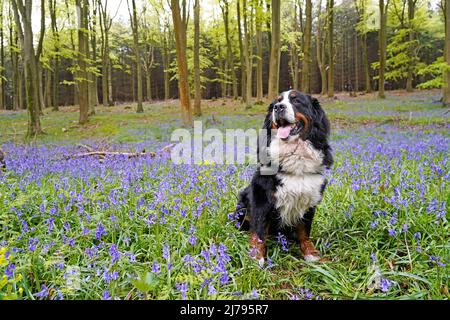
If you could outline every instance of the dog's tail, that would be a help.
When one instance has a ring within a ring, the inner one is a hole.
[[[239,192],[238,198],[238,202],[236,206],[235,212],[231,214],[231,219],[235,220],[235,225],[238,229],[246,231],[250,230],[249,229],[249,218],[247,212],[248,214],[249,201],[248,197],[249,193],[249,187],[246,188]]]

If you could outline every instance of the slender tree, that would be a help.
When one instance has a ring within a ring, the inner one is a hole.
[[[90,97],[90,101],[89,105],[90,105],[89,115],[95,114],[95,108],[98,104],[98,77],[97,72],[98,74],[97,66],[98,68],[97,61],[97,27],[98,15],[97,17],[98,7],[93,0],[91,6],[92,10],[92,14],[90,18],[89,28],[90,30],[90,43],[91,47],[90,54],[90,58],[93,63],[92,67],[95,71],[89,73],[90,79],[89,87]]]
[[[263,0],[258,0],[256,8],[255,26],[256,32],[255,36],[256,44],[256,60],[257,58],[256,65],[256,99],[259,104],[263,101],[263,39],[262,35],[263,35],[262,27],[264,18],[263,7]]]
[[[328,61],[328,80],[327,89],[328,89],[327,93],[328,97],[334,97],[334,48],[333,44],[334,44],[333,34],[334,10],[334,0],[327,0],[327,43],[328,49],[327,47]]]
[[[179,2],[178,0],[171,0],[170,5],[172,14],[175,37],[177,61],[178,73],[179,80],[178,81],[182,116],[184,127],[192,126],[192,113],[190,103],[187,62],[186,51],[186,31],[185,24],[182,22],[187,20],[181,18]]]
[[[232,94],[234,99],[238,96],[237,85],[236,73],[234,69],[234,60],[230,35],[230,31],[229,14],[230,10],[229,9],[230,4],[228,0],[223,0],[219,2],[221,8],[223,19],[225,31],[225,35],[227,47],[227,71],[232,82]]]
[[[305,24],[305,28],[303,36],[303,51],[302,74],[302,91],[306,93],[310,93],[310,76],[311,54],[311,43],[312,21],[312,5],[311,0],[306,0],[305,14],[306,14]]]
[[[57,18],[56,9],[56,0],[49,0],[49,12],[51,20],[51,27],[53,39],[54,46],[53,69],[52,94],[51,103],[53,111],[58,111],[59,103],[59,96],[58,98],[59,90],[59,67],[60,57],[59,59],[60,43],[59,32],[57,23],[56,18]]]
[[[200,71],[200,0],[195,0],[194,5],[194,89],[195,93],[194,102],[194,114],[200,117],[201,113],[201,94]]]
[[[4,109],[6,108],[5,101],[5,80],[6,80],[4,76],[5,64],[4,38],[4,28],[3,30],[4,22],[4,1],[0,0],[0,109]]]
[[[137,97],[137,108],[136,112],[140,113],[144,112],[143,107],[143,96],[142,77],[142,73],[140,53],[139,40],[139,24],[137,16],[136,2],[135,0],[131,0],[131,8],[129,0],[127,1],[133,37],[134,48],[136,68]]]
[[[78,64],[79,68],[78,75],[78,100],[80,112],[79,115],[79,124],[85,124],[88,120],[89,105],[88,84],[88,79],[87,60],[89,48],[89,41],[87,32],[88,28],[88,17],[89,7],[88,0],[76,0],[76,4],[78,20]]]
[[[321,94],[323,95],[327,92],[327,88],[326,69],[324,65],[325,63],[325,50],[324,39],[322,35],[324,27],[323,26],[322,9],[321,4],[323,3],[319,0],[318,5],[318,10],[317,17],[318,15],[317,23],[316,46],[316,57],[321,79]]]
[[[270,54],[269,67],[269,75],[268,94],[268,98],[271,99],[278,95],[279,87],[280,46],[280,25],[281,5],[280,0],[271,0],[272,15],[271,46]]]
[[[251,106],[252,88],[252,75],[253,67],[252,69],[253,61],[253,47],[252,43],[253,33],[252,22],[253,12],[254,6],[250,6],[250,11],[248,7],[247,9],[247,4],[246,0],[243,0],[243,17],[244,39],[244,53],[246,77],[245,81],[246,85],[244,97],[247,107]]]
[[[387,12],[388,8],[389,0],[383,0],[379,0],[380,21],[379,34],[379,86],[378,97],[383,99],[385,96],[385,80],[386,58],[386,52],[387,38],[386,34],[387,20]]]
[[[35,51],[33,43],[32,18],[32,9],[33,5],[32,0],[11,0],[18,35],[21,45],[21,52],[24,68],[26,96],[26,103],[28,114],[28,123],[27,136],[31,137],[41,133],[42,131],[40,120],[40,101],[39,92],[40,88],[39,83],[38,69],[37,62],[40,56],[42,49],[42,43],[44,31],[41,23],[41,35],[39,41],[37,50]],[[45,15],[45,4],[43,0],[41,2],[41,17]]]
[[[19,45],[18,32],[17,28],[15,26],[14,20],[11,8],[11,4],[8,9],[9,24],[9,45],[10,57],[12,68],[12,83],[13,91],[12,89],[13,101],[13,110],[18,110],[23,108],[22,97],[22,77],[23,73],[20,67],[19,59],[20,57],[18,52],[20,51]]]
[[[370,93],[372,90],[371,86],[371,82],[369,70],[369,66],[367,54],[367,36],[368,30],[367,26],[368,12],[368,0],[354,0],[355,7],[358,17],[357,30],[360,36],[361,54],[361,60],[364,76],[364,87],[366,93]]]
[[[444,56],[446,64],[446,67],[444,73],[443,101],[444,105],[450,106],[450,5],[448,0],[443,0],[443,6],[445,14],[445,52]]]
[[[244,103],[247,103],[246,98],[246,74],[247,76],[246,69],[246,61],[244,53],[244,49],[243,38],[241,20],[241,11],[240,6],[241,0],[237,0],[237,4],[236,8],[237,12],[238,36],[240,55],[240,62],[241,84],[241,91],[242,99]]]
[[[410,63],[409,63],[407,68],[406,91],[411,93],[413,90],[413,70],[416,63],[415,52],[414,53],[415,45],[414,43],[415,39],[415,25],[414,27],[415,21],[414,22],[416,6],[418,0],[408,0],[408,25],[409,31],[408,35],[409,45],[408,51]]]

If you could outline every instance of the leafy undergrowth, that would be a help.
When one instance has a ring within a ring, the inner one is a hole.
[[[237,192],[248,183],[254,170],[254,165],[223,165],[211,163],[184,165],[173,165],[167,153],[134,158],[106,157],[102,162],[93,157],[66,159],[66,155],[79,152],[81,147],[71,140],[65,143],[60,139],[58,145],[40,144],[32,146],[8,142],[1,146],[6,155],[6,170],[0,174],[0,298],[51,299],[375,299],[444,299],[450,297],[448,291],[450,257],[448,211],[450,170],[448,125],[434,125],[401,127],[392,123],[337,129],[331,134],[336,164],[327,174],[329,183],[314,222],[312,236],[323,257],[321,264],[303,262],[296,244],[287,243],[282,236],[269,240],[267,261],[263,269],[249,257],[248,236],[237,229],[229,214],[235,208]],[[260,127],[260,116],[229,115],[216,117],[211,127]],[[167,143],[153,137],[139,143],[113,144],[110,148],[120,150],[158,150]],[[125,129],[137,134],[140,129],[124,125]]]

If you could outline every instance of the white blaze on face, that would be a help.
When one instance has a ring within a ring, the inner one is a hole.
[[[284,119],[290,123],[294,123],[296,122],[294,108],[289,99],[289,94],[290,94],[292,90],[287,90],[289,91],[286,91],[281,94],[282,98],[283,99],[277,103],[285,104],[286,108],[284,117]],[[272,116],[273,122],[276,122],[275,111],[274,109],[272,112]]]

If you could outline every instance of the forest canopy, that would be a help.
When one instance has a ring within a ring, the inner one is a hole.
[[[448,68],[444,55],[445,33],[445,1],[413,0],[292,0],[288,1],[250,0],[173,1],[137,0],[110,1],[106,0],[0,0],[1,72],[0,109],[28,109],[33,127],[29,127],[29,133],[39,133],[39,110],[50,107],[55,110],[64,105],[80,105],[80,123],[85,123],[97,105],[111,106],[118,102],[138,101],[137,111],[142,112],[142,100],[181,99],[183,119],[189,123],[190,98],[195,96],[194,113],[201,114],[200,99],[212,99],[220,97],[241,98],[247,104],[273,98],[281,91],[294,88],[310,93],[321,93],[333,97],[334,91],[367,92],[379,89],[381,82],[380,98],[385,90],[402,89],[442,88],[445,84],[443,74]]]

